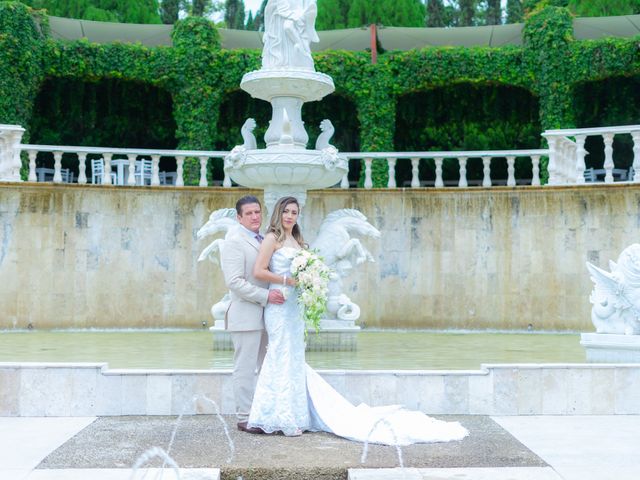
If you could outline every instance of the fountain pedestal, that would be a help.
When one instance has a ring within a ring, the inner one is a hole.
[[[601,363],[640,363],[640,335],[631,335],[600,333],[582,333],[580,344],[585,348],[588,362]]]

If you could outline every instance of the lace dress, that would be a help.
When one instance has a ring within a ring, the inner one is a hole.
[[[267,432],[281,431],[286,435],[295,435],[310,428],[310,419],[306,389],[304,323],[294,290],[289,288],[290,294],[282,305],[268,304],[265,310],[265,325],[269,340],[266,354],[257,383],[248,423],[252,427],[258,427]],[[270,270],[279,275],[286,274],[290,276],[290,263],[298,249],[284,246],[273,253],[269,266]],[[282,284],[274,284],[269,288],[282,289]]]
[[[325,431],[351,440],[390,445],[402,445],[459,440],[468,435],[468,431],[457,422],[445,422],[430,417],[421,412],[408,410],[398,405],[379,407],[371,407],[365,404],[355,406],[343,397],[305,363],[304,322],[295,294],[292,290],[283,305],[269,304],[265,310],[265,323],[269,338],[267,353],[258,379],[248,423],[252,427],[259,427],[268,432],[281,431],[286,435],[297,435],[302,431]],[[280,275],[288,273],[291,261],[297,250],[286,246],[274,252],[269,267],[271,271]],[[270,288],[282,288],[282,285],[274,285]]]

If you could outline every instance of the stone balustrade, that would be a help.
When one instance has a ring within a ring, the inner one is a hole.
[[[52,153],[54,158],[53,183],[61,183],[63,179],[62,174],[61,159],[64,154],[71,154],[76,156],[78,163],[78,174],[77,183],[82,184],[88,183],[87,170],[87,160],[89,156],[103,159],[104,165],[104,171],[101,182],[102,185],[113,185],[111,172],[114,171],[112,164],[116,157],[120,159],[127,158],[128,168],[127,180],[122,183],[128,186],[137,184],[134,176],[136,160],[151,158],[152,170],[150,185],[157,186],[161,184],[161,173],[159,169],[160,157],[174,158],[176,163],[175,181],[170,183],[176,186],[184,186],[183,167],[185,158],[190,157],[198,158],[200,165],[200,171],[199,186],[204,187],[208,186],[207,173],[207,168],[209,160],[222,162],[228,151],[165,150],[97,147],[37,145],[23,144],[19,148],[28,154],[29,162],[28,182],[38,182],[36,160],[39,153]],[[231,187],[231,181],[226,174],[221,186]]]
[[[637,183],[640,182],[640,175],[634,175],[640,168],[640,125],[570,129],[548,130],[541,135],[547,139],[549,147],[549,185],[578,184],[585,184],[587,174],[591,173],[585,167],[585,158],[588,153],[584,146],[588,136],[601,136],[604,143],[604,183],[614,183],[614,175],[617,171],[614,161],[614,135],[630,135],[633,141],[633,164],[629,173],[623,171],[619,178]]]
[[[364,188],[368,189],[373,187],[372,176],[372,164],[374,160],[387,160],[389,176],[387,188],[397,188],[396,173],[397,160],[409,160],[411,164],[411,180],[408,186],[415,188],[431,184],[419,178],[419,165],[421,160],[433,159],[435,163],[435,179],[432,184],[436,188],[441,188],[445,186],[443,178],[443,166],[445,161],[457,162],[459,174],[458,187],[469,187],[472,182],[467,179],[467,163],[469,159],[476,158],[482,159],[483,167],[483,180],[477,184],[483,187],[491,187],[504,182],[491,179],[491,166],[499,161],[506,161],[508,176],[506,180],[506,186],[513,186],[525,184],[532,185],[540,185],[540,157],[549,155],[547,149],[532,149],[528,150],[451,151],[435,152],[379,152],[345,153],[341,154],[351,159],[363,159],[365,166],[365,173]],[[515,162],[518,157],[530,158],[532,165],[532,179],[515,179]],[[348,188],[349,184],[346,176],[341,183],[341,188]]]
[[[514,187],[520,185],[540,185],[540,158],[548,157],[549,185],[583,184],[590,181],[596,181],[596,173],[602,172],[605,183],[612,183],[616,180],[640,181],[634,174],[640,167],[640,125],[591,128],[548,130],[541,135],[548,141],[549,149],[421,152],[347,152],[341,154],[350,160],[362,160],[364,164],[364,189],[373,188],[372,165],[374,160],[386,161],[389,174],[387,188],[409,187],[414,188],[429,186],[440,188],[447,186],[467,187],[475,185],[485,187],[504,185]],[[168,172],[172,177],[171,185],[184,186],[183,165],[186,157],[196,157],[200,163],[199,186],[208,186],[207,173],[210,162],[222,162],[228,151],[166,150],[19,144],[24,129],[16,125],[0,125],[0,181],[20,181],[16,168],[21,152],[26,152],[29,160],[28,182],[42,181],[43,176],[37,176],[36,159],[41,152],[53,154],[54,162],[53,169],[49,169],[54,183],[71,181],[63,176],[62,159],[63,154],[74,155],[78,163],[77,184],[89,183],[87,163],[89,158],[103,158],[104,171],[100,184],[109,185],[114,183],[112,176],[114,162],[128,161],[127,179],[119,178],[120,185],[135,185],[134,168],[135,162],[141,159],[151,159],[152,173],[149,185],[162,185],[165,173],[159,171],[160,158],[175,158],[176,172]],[[633,141],[633,163],[630,171],[623,170],[615,165],[614,135],[630,135]],[[585,168],[585,158],[589,153],[585,148],[585,142],[588,136],[601,136],[604,143],[604,164],[602,169]],[[528,158],[531,162],[532,178],[515,178],[515,164],[517,158]],[[467,175],[467,164],[470,159],[482,159],[484,178],[471,180]],[[411,162],[411,180],[399,183],[396,168],[400,162]],[[435,165],[434,178],[430,180],[420,177],[420,163],[432,159]],[[443,180],[443,166],[448,162],[454,162],[460,177],[454,181]],[[491,169],[506,161],[507,179],[492,178]],[[339,188],[350,188],[347,174],[339,184]],[[226,173],[221,185],[228,188],[233,185]]]

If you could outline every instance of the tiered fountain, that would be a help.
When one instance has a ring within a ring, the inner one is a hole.
[[[328,143],[334,129],[328,119],[322,122],[323,133],[319,136],[314,150],[307,150],[308,137],[301,115],[302,105],[307,102],[320,100],[335,90],[332,77],[315,71],[309,43],[319,41],[314,25],[317,11],[315,0],[268,2],[265,12],[265,31],[261,70],[245,73],[240,86],[253,97],[270,102],[272,106],[272,118],[264,137],[267,149],[257,149],[257,144],[252,132],[256,122],[249,118],[242,129],[244,144],[235,147],[225,160],[225,171],[233,181],[243,186],[263,189],[266,210],[271,211],[277,199],[285,195],[294,195],[304,206],[307,189],[327,188],[341,181],[348,169],[347,160],[339,155],[337,149]]]

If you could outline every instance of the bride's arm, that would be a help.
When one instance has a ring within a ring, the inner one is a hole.
[[[265,237],[261,244],[254,268],[253,273],[254,277],[260,280],[268,282],[272,284],[283,284],[283,276],[271,272],[268,267],[273,254],[278,247],[274,233],[268,233]],[[295,285],[293,279],[288,276],[286,278],[287,285]]]

